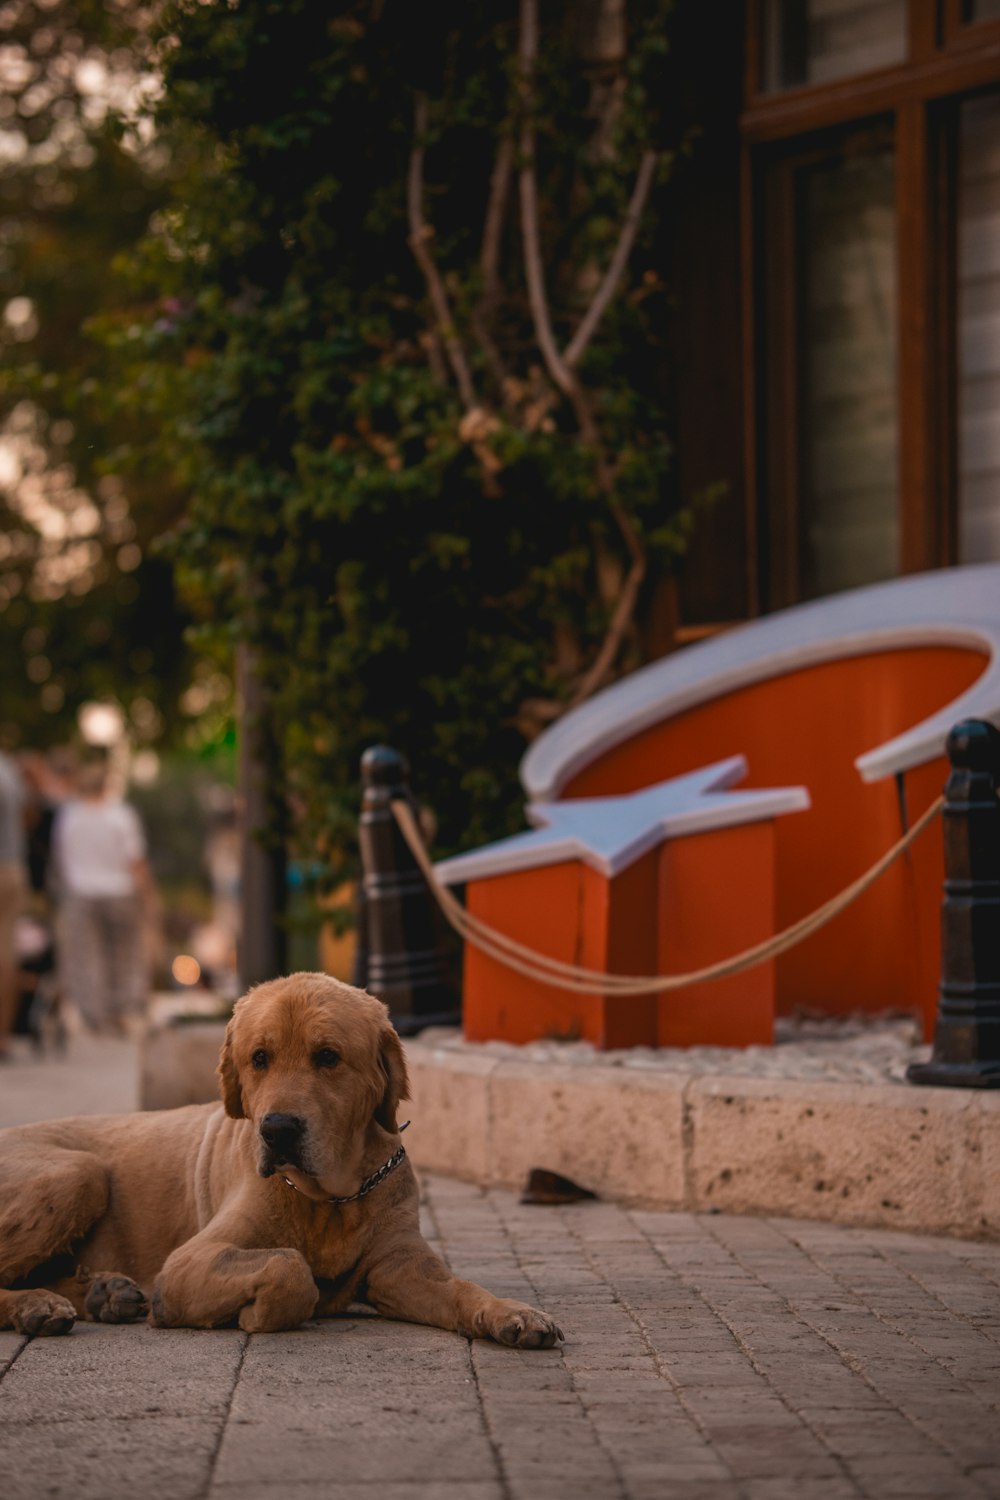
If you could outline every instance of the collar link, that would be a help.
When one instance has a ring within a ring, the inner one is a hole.
[[[389,1176],[406,1156],[405,1148],[401,1143],[396,1151],[381,1167],[364,1179],[358,1191],[351,1195],[339,1197],[330,1197],[327,1201],[333,1205],[341,1205],[354,1202],[364,1197]],[[298,1191],[296,1184],[286,1177],[282,1177],[287,1185]],[[399,1129],[400,1134],[412,1123],[408,1120]]]

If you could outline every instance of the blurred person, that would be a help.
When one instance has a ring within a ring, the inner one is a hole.
[[[52,830],[58,808],[74,793],[76,757],[68,747],[56,747],[44,752],[25,750],[18,757],[26,795],[27,874],[29,887],[23,914],[18,923],[18,949],[20,968],[20,1011],[14,1028],[28,1035],[38,1048],[49,1042],[61,1048],[66,1037],[57,972],[56,935],[57,926],[52,861]]]
[[[25,791],[17,764],[0,750],[0,1059],[8,1057],[9,1037],[14,1024],[19,998],[18,961],[16,947],[17,922],[23,908],[27,884],[25,813]]]
[[[27,865],[31,890],[37,898],[49,898],[53,884],[51,874],[52,834],[56,813],[61,805],[73,795],[75,788],[75,760],[70,751],[57,748],[44,753],[27,751],[20,756],[20,767],[26,791]],[[48,900],[38,899],[35,904],[40,911]]]
[[[78,770],[76,794],[59,807],[53,823],[52,850],[59,916],[58,960],[62,995],[76,1008],[85,1023],[95,1030],[126,1031],[126,1019],[142,1012],[148,995],[149,978],[145,944],[145,920],[155,904],[155,890],[146,855],[146,839],[139,816],[130,804],[108,794],[108,764],[91,760]]]

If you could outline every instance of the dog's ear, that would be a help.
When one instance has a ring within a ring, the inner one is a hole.
[[[227,1115],[237,1119],[244,1118],[245,1114],[238,1072],[234,1058],[232,1041],[233,1021],[228,1024],[216,1072],[220,1081],[221,1095]]]
[[[409,1098],[409,1086],[405,1058],[399,1036],[391,1025],[387,1023],[380,1030],[379,1064],[385,1077],[385,1087],[381,1102],[375,1112],[375,1118],[378,1124],[391,1133],[395,1133],[397,1129],[396,1113],[400,1102]]]

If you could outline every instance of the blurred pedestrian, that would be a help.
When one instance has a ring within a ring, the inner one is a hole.
[[[39,1048],[47,1044],[63,1047],[66,1036],[57,972],[57,918],[52,860],[52,830],[58,808],[74,793],[76,756],[68,747],[54,747],[45,752],[23,751],[18,758],[26,793],[27,866],[29,888],[24,914],[18,922],[20,1009],[15,1029],[27,1034]]]
[[[53,825],[52,850],[60,917],[58,951],[61,992],[89,1026],[97,1030],[124,1031],[127,1018],[143,1012],[150,982],[144,939],[146,914],[155,903],[155,890],[146,855],[145,835],[138,815],[130,804],[109,794],[107,763],[101,760],[84,763],[77,776],[77,794],[58,808]]]
[[[17,922],[23,908],[27,884],[26,867],[25,792],[17,764],[0,750],[0,1060],[8,1056],[8,1040],[14,1023],[19,1001],[18,961],[16,947]]]
[[[57,747],[46,752],[27,751],[18,757],[26,794],[27,863],[30,886],[35,897],[34,908],[40,915],[47,910],[53,885],[51,870],[52,832],[57,811],[73,794],[75,789],[75,758],[70,750]]]

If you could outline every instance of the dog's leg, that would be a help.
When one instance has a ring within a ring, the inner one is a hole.
[[[385,1316],[444,1328],[472,1337],[486,1337],[511,1346],[523,1348],[549,1348],[564,1337],[550,1316],[528,1305],[495,1296],[476,1284],[455,1277],[418,1234],[411,1234],[381,1247],[377,1258],[365,1267],[367,1301]]]
[[[107,1209],[109,1187],[106,1169],[99,1159],[87,1152],[45,1147],[29,1155],[22,1150],[15,1159],[6,1161],[0,1179],[0,1289],[8,1286],[55,1256],[67,1251]],[[45,1289],[0,1290],[0,1328],[10,1328],[30,1336],[65,1333],[73,1326],[78,1310],[67,1298]]]
[[[169,1255],[154,1285],[150,1319],[156,1326],[211,1327],[236,1322],[248,1332],[267,1332],[295,1328],[312,1316],[320,1293],[307,1263],[299,1251],[289,1248],[245,1248],[231,1241],[232,1227],[218,1220]]]

